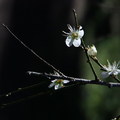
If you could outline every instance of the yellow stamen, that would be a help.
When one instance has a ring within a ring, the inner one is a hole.
[[[78,37],[78,33],[74,32],[72,34],[72,38],[75,39],[79,38]]]

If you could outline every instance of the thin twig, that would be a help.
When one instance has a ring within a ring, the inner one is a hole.
[[[99,61],[97,58],[98,57],[90,57],[100,68],[101,69],[105,68],[104,67]]]
[[[51,93],[50,89],[49,91],[42,92],[32,95],[21,98],[17,99],[18,100],[13,100],[6,103],[7,102],[0,104],[0,110],[1,110],[12,105],[17,104],[22,102],[27,101],[40,96],[47,95]]]
[[[44,62],[44,63],[50,67],[55,71],[59,73],[60,75],[65,76],[65,75],[51,64],[41,57],[34,51],[23,42],[8,28],[5,24],[2,24],[14,38],[17,40],[26,48],[39,59]]]
[[[114,79],[119,83],[120,83],[120,78],[119,80],[118,76],[113,76]]]
[[[99,80],[96,73],[94,69],[91,61],[88,54],[83,40],[81,40],[81,44],[83,49],[84,49],[87,59],[87,61],[89,64],[95,77],[95,80],[99,81],[97,80]],[[75,20],[75,24],[77,29],[79,28],[78,20],[76,11],[75,10],[74,8],[73,11],[73,12]]]
[[[78,21],[77,14],[75,9],[73,9],[73,12],[75,20],[75,26],[77,30],[79,27]]]
[[[26,87],[20,88],[18,88],[18,89],[7,93],[2,95],[0,95],[0,100],[2,98],[6,98],[14,95],[21,92],[35,88],[40,86],[44,84],[42,83],[36,83],[38,84],[34,84]]]
[[[81,40],[81,43],[86,55],[87,59],[87,61],[89,64],[95,77],[95,80],[99,81],[99,78],[98,78],[93,66],[89,56],[87,52],[87,49],[86,48],[83,40]]]

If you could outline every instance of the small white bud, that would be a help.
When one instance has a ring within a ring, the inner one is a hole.
[[[87,52],[89,56],[93,56],[93,57],[97,55],[97,50],[95,46],[93,45],[89,47],[88,46],[88,51]]]

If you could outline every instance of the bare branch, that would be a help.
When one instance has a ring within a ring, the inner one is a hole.
[[[84,41],[82,40],[81,42],[83,43],[81,43],[83,48],[85,52],[85,54],[87,58],[87,62],[88,62],[93,73],[95,78],[95,80],[99,81],[99,78],[98,78],[93,66],[89,56],[87,52],[87,51]]]
[[[2,24],[11,35],[20,43],[28,50],[33,54],[40,60],[50,67],[55,71],[59,73],[60,75],[65,76],[65,75],[51,64],[41,57],[34,51],[23,42],[8,28],[5,24]]]
[[[75,19],[75,23],[76,27],[75,25],[76,29],[79,28],[78,20],[76,11],[77,10],[73,9],[74,19]]]
[[[93,66],[88,54],[87,51],[85,44],[83,40],[81,40],[81,44],[83,49],[84,49],[85,54],[87,58],[87,62],[88,62],[93,73],[95,77],[95,80],[99,81],[97,80],[99,80]],[[73,11],[75,21],[76,29],[80,28],[79,27],[78,21],[77,14],[74,8]]]
[[[51,94],[51,90],[46,91],[42,92],[41,92],[31,95],[21,98],[7,102],[5,102],[1,104],[0,105],[0,110],[5,109],[7,107],[11,106],[15,104],[22,103],[22,102],[30,100],[37,97],[46,95]],[[17,91],[16,90],[16,92],[17,92]],[[11,91],[11,93],[12,93],[12,92]]]
[[[48,89],[44,91],[39,92],[34,94],[25,96],[25,97],[14,99],[14,96],[21,93],[22,91],[22,93],[26,91],[27,90],[33,89],[40,86],[42,84],[40,83],[39,83],[29,86],[22,88],[18,88],[17,90],[9,92],[6,94],[4,94],[0,96],[0,100],[5,99],[7,99],[8,102],[2,101],[4,102],[0,104],[0,109],[1,109],[5,108],[14,104],[17,104],[21,102],[29,100],[35,98],[39,96],[50,95],[56,93],[56,92],[66,88],[66,89],[76,86],[82,85],[93,84],[105,86],[110,87],[108,88],[115,87],[120,87],[120,83],[107,82],[101,81],[91,80],[80,78],[76,78],[67,76],[63,77],[65,76],[59,76],[52,74],[42,73],[30,71],[28,71],[28,73],[29,75],[42,76],[47,78],[51,80],[52,78],[52,80],[55,79],[60,79],[67,80],[71,81],[72,84],[69,85],[69,84],[65,86],[61,89],[57,90],[50,89],[50,90]],[[11,97],[9,98],[13,97],[13,100],[11,101],[10,102],[8,98]]]
[[[94,80],[90,80],[81,78],[77,78],[66,76],[67,77],[62,76],[58,76],[50,74],[45,73],[41,73],[30,71],[28,71],[28,74],[31,75],[43,76],[50,79],[59,79],[68,80],[74,82],[80,82],[78,83],[82,85],[83,83],[84,85],[89,84],[93,84],[106,86],[110,88],[113,87],[120,87],[120,83],[109,82],[105,82],[100,80],[98,81]]]

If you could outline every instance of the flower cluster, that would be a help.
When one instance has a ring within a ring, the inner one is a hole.
[[[81,38],[83,37],[84,33],[84,31],[83,31],[81,26],[77,29],[70,27],[72,26],[68,24],[68,29],[71,31],[68,33],[63,31],[65,35],[66,37],[67,35],[67,37],[65,42],[68,47],[72,46],[72,43],[75,47],[79,47],[81,44]]]
[[[120,63],[120,62],[117,63],[115,62],[111,65],[109,61],[107,61],[108,63],[107,67],[106,65],[103,66],[98,60],[96,56],[97,54],[97,50],[95,46],[94,45],[86,47],[83,40],[82,39],[83,35],[84,37],[84,29],[83,31],[82,26],[77,27],[79,26],[77,25],[76,24],[77,28],[76,27],[72,27],[72,26],[68,24],[67,27],[68,25],[69,32],[67,32],[63,31],[63,32],[66,37],[66,38],[65,42],[68,47],[71,47],[73,45],[74,47],[78,47],[81,46],[81,47],[84,51],[87,57],[88,61],[88,63],[89,63],[95,77],[95,79],[99,81],[99,79],[96,74],[91,62],[89,58],[89,57],[93,59],[91,60],[94,60],[101,68],[103,70],[102,75],[103,78],[108,78],[106,77],[113,76],[115,78],[117,78],[117,76],[120,72],[120,68],[119,70],[120,66],[119,67]],[[55,90],[59,89],[64,87],[64,84],[66,84],[70,82],[69,80],[57,79],[53,80],[52,80],[50,85],[48,86],[49,88],[54,87]],[[54,75],[59,76],[60,76],[56,71]]]
[[[104,72],[102,72],[102,77],[105,78],[106,78],[110,76],[117,76],[120,72],[120,68],[119,70],[120,66],[119,67],[120,63],[120,62],[116,63],[116,61],[111,65],[109,61],[108,62],[107,60],[108,64],[106,67],[104,64],[103,68]]]

